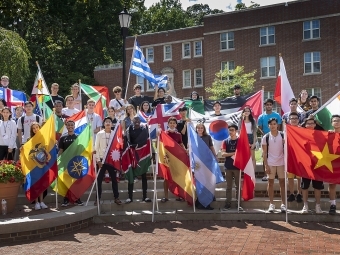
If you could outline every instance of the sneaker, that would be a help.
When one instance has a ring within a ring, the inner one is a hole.
[[[43,202],[41,202],[40,205],[41,209],[46,209],[49,207]]]
[[[75,201],[75,204],[79,206],[83,206],[84,203],[79,199]]]
[[[270,204],[268,209],[268,213],[269,212],[273,213],[275,209],[275,205],[274,204]]]
[[[282,203],[280,208],[282,213],[285,213],[286,211],[286,206],[283,204]]]
[[[231,203],[226,203],[223,209],[222,210],[222,211],[226,211],[230,209],[231,207]]]
[[[63,203],[60,205],[63,207],[65,207],[69,205],[69,201],[66,199],[64,199]]]
[[[150,198],[146,198],[142,200],[145,202],[151,202],[151,199]]]
[[[315,210],[316,214],[322,214],[323,212],[321,209],[320,204],[316,204]]]
[[[268,181],[268,176],[266,174],[262,179],[262,181]]]
[[[287,200],[288,202],[292,202],[295,201],[295,197],[294,194],[290,194]]]
[[[244,211],[244,210],[241,206],[237,209],[239,209],[239,211]]]
[[[136,176],[134,179],[134,183],[137,183],[139,180]]]
[[[35,205],[34,209],[37,210],[41,210],[41,206],[39,202],[38,201]]]
[[[132,202],[132,199],[129,198],[125,200],[125,204],[128,204]]]
[[[303,214],[308,214],[309,211],[308,206],[309,205],[304,205],[304,206],[301,212]]]
[[[331,205],[330,207],[329,214],[331,215],[335,215],[336,213],[336,205]]]
[[[297,203],[302,203],[303,202],[302,195],[301,194],[297,194],[296,199]]]

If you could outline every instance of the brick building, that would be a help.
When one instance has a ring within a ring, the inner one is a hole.
[[[315,94],[321,97],[323,103],[340,90],[340,0],[302,0],[251,9],[207,16],[204,19],[204,25],[169,31],[139,35],[137,39],[154,74],[167,74],[179,98],[189,96],[192,90],[198,91],[204,98],[208,96],[204,88],[212,85],[216,73],[223,68],[233,68],[237,66],[245,66],[245,73],[256,69],[255,81],[255,90],[259,90],[264,85],[265,97],[272,97],[279,68],[279,52],[284,60],[289,81],[296,96],[304,88],[311,94]],[[117,85],[121,86],[122,74],[122,66],[97,66],[94,72],[95,79],[98,83],[112,87]],[[153,95],[154,91],[146,81],[132,74],[130,78],[128,96],[132,94],[132,88],[135,83],[143,84],[145,94]],[[134,37],[127,37],[127,73],[130,65]]]

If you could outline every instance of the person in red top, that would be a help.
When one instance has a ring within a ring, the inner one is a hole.
[[[182,136],[179,132],[178,133],[176,128],[177,126],[177,119],[174,117],[170,117],[168,120],[168,130],[166,131],[167,135],[168,135],[176,142],[186,150],[182,140]],[[163,185],[164,189],[164,198],[161,199],[161,202],[166,202],[169,200],[168,197],[168,181],[166,180],[165,179]],[[182,201],[184,199],[180,198],[175,199],[178,201]]]

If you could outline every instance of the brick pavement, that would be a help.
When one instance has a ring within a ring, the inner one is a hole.
[[[310,223],[292,222],[288,224],[281,222],[273,222],[255,221],[251,222],[229,221],[182,221],[184,222],[126,223],[91,225],[89,228],[74,233],[70,233],[43,240],[38,240],[34,242],[14,243],[7,246],[0,244],[0,254],[83,254],[208,254],[231,254],[340,254],[340,223]]]

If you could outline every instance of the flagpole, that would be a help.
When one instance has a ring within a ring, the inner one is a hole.
[[[189,132],[188,127],[188,122],[186,122],[187,127],[186,127],[188,142],[187,147],[188,145],[189,151],[189,157],[190,169],[189,169],[191,177],[192,194],[194,195],[192,196],[193,202],[193,208],[194,212],[196,212],[195,203],[195,192],[193,182],[194,184],[194,178],[192,169],[194,169],[192,165],[192,159],[191,161],[192,155],[191,144]],[[190,127],[189,128],[190,130]]]
[[[149,126],[148,127],[149,136],[150,142],[150,152],[151,162],[151,166],[153,174],[154,184],[154,191],[157,187],[156,186],[156,181],[157,179],[155,178],[156,174],[155,175],[155,170],[153,162],[152,151],[152,142]],[[157,211],[159,211],[157,196],[157,192],[156,194],[156,198],[153,199],[157,201],[156,202]]]
[[[56,187],[55,185],[56,189],[55,191],[56,205],[56,209],[58,209],[58,192],[57,194],[58,190],[58,176],[56,179]]]
[[[95,172],[96,178],[95,182],[96,184],[96,192],[97,206],[97,210],[99,216],[100,214],[100,204],[98,190],[98,178],[97,178],[99,174],[97,171],[97,165],[95,161],[95,156],[93,153],[93,157],[92,159],[94,163]]]
[[[327,105],[331,103],[334,99],[340,95],[340,91],[337,92],[337,93],[324,104],[315,112],[312,114],[314,116],[319,112],[324,109]]]
[[[155,201],[157,197],[156,183],[158,171],[159,154],[159,145],[160,141],[159,134],[157,134],[157,149],[156,164],[156,168],[155,172],[156,171],[154,175],[154,192],[153,201],[152,218],[152,222],[154,222],[155,203]]]
[[[286,125],[285,121],[283,121],[284,139],[284,155],[285,171],[284,170],[285,176],[285,195],[286,213],[286,223],[288,223],[288,212],[287,195],[287,179],[288,161],[288,157],[287,152],[288,154],[287,145],[287,134]]]
[[[241,184],[241,180],[242,172],[240,169],[239,181],[238,190],[238,214],[240,211],[239,212],[240,207],[240,195],[241,187],[240,189]]]
[[[79,79],[78,82],[79,86],[79,90],[80,102],[80,109],[78,110],[82,111],[82,95],[81,90],[82,92],[81,85],[81,79]]]
[[[52,97],[50,93],[46,82],[44,78],[39,64],[37,60],[36,63],[36,64],[38,68],[38,70],[40,73],[42,77],[42,79],[45,83],[46,85],[46,89],[47,91],[53,106],[54,108],[54,103]]]
[[[133,57],[135,52],[135,48],[137,35],[135,35],[134,47],[133,48],[132,55],[130,63],[130,66],[128,74],[127,83],[125,93],[125,98],[126,100],[128,88],[130,76],[130,72],[133,60]]]

